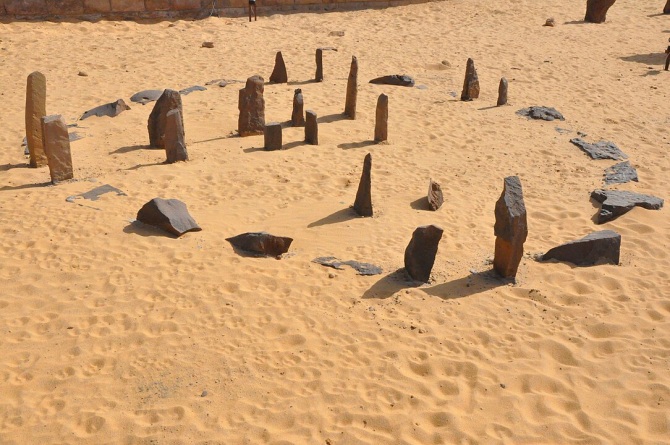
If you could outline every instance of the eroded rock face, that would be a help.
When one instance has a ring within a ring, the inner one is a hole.
[[[494,231],[496,238],[495,244],[494,269],[499,275],[505,278],[515,278],[523,253],[523,245],[528,235],[527,218],[521,183],[518,176],[511,176],[504,179],[504,188],[495,208],[495,222]]]
[[[371,197],[371,155],[369,152],[364,159],[363,169],[356,197],[353,207],[357,214],[364,217],[373,217],[373,209]]]
[[[470,101],[479,97],[480,89],[478,78],[473,59],[469,58],[467,61],[466,71],[463,88],[461,96],[461,101]]]
[[[166,118],[166,126],[164,139],[166,154],[166,163],[172,163],[182,161],[188,161],[189,157],[186,147],[184,129],[182,125],[182,120],[180,112],[178,109],[173,109],[168,112]]]
[[[288,81],[287,72],[286,68],[281,51],[276,53],[275,63],[273,71],[269,79],[273,83],[287,83]]]
[[[610,7],[614,4],[616,0],[587,0],[587,8],[585,17],[585,21],[593,23],[601,23],[605,22],[607,13]]]
[[[318,134],[318,127],[317,114],[311,110],[307,110],[306,113],[305,136],[305,143],[313,145],[319,145]]]
[[[60,115],[51,115],[43,117],[41,121],[43,140],[43,149],[46,155],[52,182],[55,184],[61,181],[73,179],[73,171],[69,137],[67,125]]]
[[[183,127],[183,113],[181,97],[178,91],[166,89],[156,102],[148,120],[148,128],[150,143],[151,147],[164,149],[166,145],[164,141],[167,117],[168,112],[175,109],[179,110],[182,121],[182,129]]]
[[[42,119],[46,114],[46,77],[41,73],[36,71],[30,74],[27,79],[25,117],[27,145],[30,157],[30,167],[41,167],[47,165],[47,158],[44,149],[42,130]]]
[[[280,123],[273,122],[266,125],[264,131],[264,149],[267,151],[281,150],[282,146],[282,128]]]
[[[278,257],[288,251],[293,239],[288,237],[281,237],[272,235],[266,232],[248,232],[226,239],[235,248],[247,252],[269,256]]]
[[[632,181],[638,182],[638,177],[636,169],[627,161],[618,163],[606,169],[604,173],[604,182],[606,185],[618,183],[626,183]]]
[[[616,265],[619,263],[621,239],[621,235],[611,230],[606,230],[591,233],[585,237],[553,248],[543,255],[542,261],[553,260],[568,262],[580,266],[588,266],[598,264],[612,264]]]
[[[137,220],[145,224],[156,227],[178,237],[190,231],[198,231],[202,230],[188,212],[186,205],[182,201],[175,199],[170,199],[154,198],[143,206],[139,211],[137,215]]]
[[[88,118],[93,116],[100,117],[105,116],[112,117],[116,117],[121,113],[126,110],[130,110],[130,108],[123,99],[118,99],[117,101],[102,105],[94,108],[85,112],[80,118],[80,120],[84,120]]]
[[[440,184],[439,184],[431,179],[429,183],[428,195],[427,196],[429,209],[435,211],[440,208],[444,201],[443,195]]]
[[[369,83],[376,84],[382,84],[396,86],[400,86],[411,87],[415,85],[415,80],[410,76],[402,74],[404,75],[389,75],[383,76],[370,80]]]
[[[315,60],[316,58],[316,66],[315,81],[318,82],[322,82],[324,77],[323,76],[323,52],[322,48],[317,48],[316,51]]]
[[[404,260],[405,268],[410,278],[416,281],[427,282],[429,281],[439,244],[443,233],[443,229],[434,225],[420,226],[414,231],[411,239],[405,251]]]
[[[631,210],[636,206],[651,210],[657,210],[663,207],[664,200],[654,196],[641,194],[627,191],[613,190],[596,190],[591,193],[591,198],[602,204],[598,216],[598,225],[615,219]]]
[[[347,116],[352,119],[356,118],[357,93],[358,77],[358,64],[356,56],[352,56],[352,60],[347,84],[345,108],[344,113]]]
[[[507,79],[503,77],[500,81],[498,92],[498,95],[497,106],[507,105],[508,87],[508,83]]]
[[[293,108],[291,120],[292,126],[301,126],[305,125],[304,112],[303,113],[304,105],[304,101],[301,89],[297,89],[294,91]]]
[[[620,150],[618,146],[612,142],[608,141],[600,141],[596,143],[589,143],[580,138],[574,138],[569,141],[578,147],[593,159],[605,159],[622,160],[627,158],[626,154]]]
[[[376,110],[376,118],[374,140],[376,142],[380,142],[388,140],[388,96],[382,93],[378,98]]]
[[[540,120],[550,121],[559,120],[563,121],[565,120],[562,114],[552,107],[536,106],[532,106],[517,111],[517,114],[533,119]]]
[[[239,101],[238,106],[239,112],[238,127],[238,131],[241,137],[264,134],[265,125],[265,102],[263,97],[264,89],[264,79],[260,76],[256,75],[248,78],[245,87],[239,91]]]

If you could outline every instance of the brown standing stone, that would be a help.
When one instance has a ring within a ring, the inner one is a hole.
[[[316,66],[315,81],[318,82],[322,82],[323,80],[323,64],[322,59],[323,51],[321,48],[317,48],[319,49],[316,49]]]
[[[30,167],[41,167],[47,165],[47,158],[44,151],[41,119],[46,115],[46,78],[41,72],[32,72],[27,79],[25,118],[26,127],[27,145],[30,156]]]
[[[302,94],[301,89],[297,89],[294,91],[293,108],[291,122],[293,127],[300,126],[304,126],[305,124],[304,114],[303,110],[304,102]]]
[[[352,56],[351,66],[347,84],[346,97],[345,107],[344,114],[350,118],[355,120],[356,116],[357,90],[358,61],[356,57]]]
[[[473,59],[469,58],[467,62],[465,78],[461,98],[462,101],[470,101],[479,97],[480,89],[478,78]]]
[[[183,111],[181,97],[178,91],[169,89],[165,89],[162,94],[158,99],[148,119],[148,129],[150,142],[150,146],[154,148],[160,148],[165,149],[165,136],[167,113],[174,109],[180,110],[180,116],[182,120],[181,124],[183,129]]]
[[[494,231],[496,238],[495,244],[494,267],[495,271],[504,278],[515,278],[523,253],[523,245],[528,235],[526,210],[524,203],[521,183],[518,176],[511,176],[504,179],[504,188],[495,208],[495,222]]]
[[[419,226],[413,233],[412,238],[405,251],[404,259],[405,269],[412,280],[424,282],[428,282],[434,263],[439,243],[443,234],[443,229],[435,225]]]
[[[69,137],[67,125],[60,115],[52,115],[48,116],[44,116],[41,120],[43,139],[43,147],[48,163],[51,179],[54,184],[58,182],[73,178],[73,171]]]
[[[173,109],[168,112],[166,118],[166,124],[164,140],[166,153],[167,163],[172,163],[180,161],[188,161],[188,155],[185,142],[185,137],[181,114],[178,109]]]
[[[247,79],[245,87],[239,91],[239,101],[238,106],[239,112],[238,127],[238,131],[241,137],[264,134],[265,125],[265,102],[263,97],[264,89],[264,80],[261,76],[255,75]]]
[[[663,13],[666,14],[670,14],[670,0],[668,0],[663,10]]]
[[[427,197],[428,201],[429,209],[435,211],[440,208],[444,201],[443,195],[440,184],[437,183],[430,179],[428,193]]]
[[[354,205],[353,206],[354,210],[361,216],[366,217],[373,217],[373,209],[371,197],[371,155],[369,152],[364,159],[364,164],[362,173]]]
[[[269,80],[273,83],[287,83],[288,81],[286,68],[281,51],[276,53],[275,64],[274,68]]]
[[[388,136],[388,96],[384,94],[380,94],[378,98],[377,106],[376,111],[376,119],[374,141],[379,142],[386,141]]]
[[[585,18],[584,20],[587,22],[597,23],[601,23],[605,21],[607,12],[610,7],[614,4],[616,0],[587,0],[587,8]]]
[[[503,77],[500,81],[499,87],[498,94],[497,106],[507,105],[508,87],[508,81]]]
[[[318,145],[318,127],[317,116],[315,112],[311,110],[307,110],[306,113],[305,136],[305,143],[313,145]]]
[[[264,149],[268,151],[279,150],[282,148],[282,128],[280,123],[273,122],[266,125],[264,131]]]

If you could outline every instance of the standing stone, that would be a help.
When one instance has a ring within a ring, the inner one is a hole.
[[[305,143],[313,145],[318,145],[318,127],[317,116],[315,112],[311,110],[307,110],[306,113],[305,138]]]
[[[345,107],[344,114],[350,118],[355,120],[356,116],[357,90],[358,63],[356,56],[352,56],[351,66],[347,84],[346,97]]]
[[[43,143],[43,151],[45,152],[50,172],[52,183],[57,184],[55,183],[73,178],[73,171],[69,137],[67,125],[60,115],[51,115],[49,116],[44,116],[41,120]]]
[[[376,111],[376,117],[375,132],[374,141],[379,142],[386,141],[388,136],[388,96],[384,94],[380,94],[378,98],[377,106]]]
[[[663,13],[666,14],[670,14],[670,0],[668,0],[664,8]]]
[[[165,141],[164,143],[167,117],[167,113],[174,109],[180,110],[180,116],[182,120],[181,124],[183,129],[183,113],[181,97],[178,91],[169,89],[165,89],[163,93],[156,102],[148,120],[148,128],[150,143],[150,147],[165,149]]]
[[[419,226],[413,233],[412,238],[405,251],[404,260],[405,268],[410,278],[416,281],[428,282],[434,263],[439,243],[443,234],[443,229],[435,225]]]
[[[164,140],[166,153],[167,163],[172,163],[180,161],[188,161],[188,155],[186,147],[184,129],[182,123],[181,112],[177,109],[173,109],[168,112],[166,118],[166,124]]]
[[[30,74],[27,79],[25,118],[27,142],[30,158],[30,166],[35,168],[47,165],[47,158],[44,149],[41,119],[46,115],[46,77],[41,73],[36,71]]]
[[[364,217],[373,217],[373,210],[371,196],[371,155],[369,152],[364,159],[364,164],[362,173],[354,205],[353,207],[356,213]]]
[[[318,82],[322,82],[323,80],[323,64],[322,59],[323,51],[321,48],[317,48],[316,51],[316,66],[315,81]]]
[[[265,124],[265,102],[263,97],[264,89],[264,80],[261,76],[255,75],[247,79],[245,87],[239,91],[239,98],[238,107],[239,111],[238,128],[239,135],[243,137],[247,136],[264,134]]]
[[[473,59],[469,58],[467,62],[465,78],[461,98],[462,101],[470,101],[479,97],[480,89],[478,78]]]
[[[435,211],[440,208],[444,201],[443,195],[440,184],[436,183],[431,178],[429,182],[429,187],[427,197],[429,208],[430,210]]]
[[[293,104],[293,108],[291,120],[292,126],[296,127],[305,125],[304,113],[303,110],[304,102],[302,94],[301,89],[296,89],[294,92]]]
[[[521,183],[518,176],[511,176],[504,179],[504,189],[495,207],[495,222],[494,231],[496,238],[495,244],[494,269],[499,275],[505,278],[515,278],[523,253],[523,244],[527,237],[527,216],[524,203]]]
[[[287,83],[288,81],[286,68],[281,51],[276,53],[275,64],[274,68],[269,80],[273,83]]]
[[[267,151],[280,150],[282,147],[282,128],[280,123],[273,122],[266,125],[264,131],[264,149]]]
[[[614,4],[616,0],[587,0],[587,8],[585,18],[584,20],[587,22],[596,23],[601,23],[605,21],[607,12],[610,7]]]
[[[508,83],[507,79],[503,77],[500,81],[498,92],[498,95],[497,106],[507,105],[508,95]]]

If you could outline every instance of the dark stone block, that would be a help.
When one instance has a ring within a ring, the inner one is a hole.
[[[552,107],[536,106],[531,106],[531,107],[522,109],[517,111],[517,114],[533,119],[540,120],[550,121],[559,120],[563,121],[565,120],[562,114]]]
[[[618,264],[620,255],[621,235],[611,230],[605,230],[592,233],[581,239],[570,242],[553,248],[543,255],[542,261],[555,260],[567,262],[580,266],[588,266],[596,264]]]
[[[273,123],[275,122],[266,124],[264,131],[264,150],[269,151],[280,150],[282,147],[282,128],[280,123]]]
[[[364,159],[363,169],[355,201],[353,207],[357,214],[364,217],[373,217],[373,209],[371,197],[371,155],[369,152]]]
[[[122,99],[118,99],[117,101],[102,105],[94,108],[85,112],[80,118],[80,120],[84,120],[88,118],[93,116],[100,117],[104,116],[115,117],[121,113],[126,110],[130,110],[130,108]]]
[[[467,61],[466,71],[463,88],[461,96],[461,101],[470,101],[479,97],[480,89],[478,78],[473,59],[469,58]]]
[[[375,132],[374,137],[374,142],[380,142],[388,140],[388,96],[382,93],[378,98],[376,110]]]
[[[625,161],[614,165],[606,169],[604,173],[604,183],[608,185],[618,183],[626,183],[632,181],[638,182],[638,177],[636,169],[627,161]]]
[[[166,163],[172,163],[182,161],[188,161],[189,159],[186,147],[184,129],[182,123],[183,122],[180,111],[177,109],[167,112],[165,135],[164,139],[166,154]]]
[[[520,179],[516,176],[511,176],[504,179],[504,188],[495,208],[495,222],[494,231],[496,238],[495,244],[494,267],[495,271],[504,278],[515,278],[523,253],[523,245],[528,235],[527,222],[527,215],[525,207]]]
[[[305,136],[305,143],[313,145],[319,145],[318,134],[318,129],[317,114],[311,110],[307,110],[306,113]]]
[[[419,226],[413,233],[412,238],[405,251],[404,258],[405,268],[410,278],[416,281],[427,282],[429,281],[439,244],[443,233],[443,229],[435,225]]]
[[[272,74],[270,76],[269,81],[273,83],[287,83],[288,81],[286,68],[281,51],[276,53],[275,64]]]
[[[179,110],[181,118],[183,118],[183,113],[181,97],[178,91],[166,89],[156,102],[148,120],[148,128],[150,143],[150,147],[165,149],[165,133],[167,117],[168,112],[175,109]],[[183,120],[182,121],[182,129],[183,127]]]
[[[178,237],[187,232],[202,230],[188,212],[186,205],[182,202],[176,199],[170,199],[154,198],[143,206],[137,214],[137,220],[143,223],[156,227],[165,231]]]
[[[317,48],[316,51],[315,57],[316,61],[316,66],[315,81],[318,82],[322,82],[324,78],[323,75],[323,52],[322,48]]]
[[[596,143],[588,143],[580,138],[574,138],[569,141],[578,147],[593,159],[605,159],[622,160],[627,158],[628,156],[619,149],[617,145],[609,141],[600,141]]]
[[[591,193],[591,198],[602,204],[598,216],[598,225],[613,220],[630,211],[633,207],[638,206],[646,209],[655,210],[662,208],[664,202],[662,198],[632,192],[615,190],[596,190]]]
[[[357,80],[358,72],[358,64],[356,56],[352,56],[352,60],[349,74],[347,83],[345,107],[344,114],[351,119],[356,119],[357,92],[357,88],[358,84]]]
[[[500,81],[499,85],[498,94],[497,106],[507,105],[508,95],[508,83],[507,79],[503,77]]]
[[[244,251],[269,256],[278,257],[288,251],[293,239],[286,237],[280,237],[272,235],[266,232],[249,232],[225,239],[235,248]]]
[[[291,122],[292,126],[297,127],[305,125],[304,111],[304,101],[301,89],[297,89],[294,91],[293,108]]]
[[[405,75],[387,75],[380,77],[376,78],[369,81],[369,83],[376,84],[383,84],[387,85],[398,86],[411,87],[415,85],[415,81],[411,76]]]
[[[238,106],[239,112],[238,127],[238,131],[241,137],[264,134],[265,126],[265,102],[263,97],[264,89],[264,79],[257,75],[247,79],[245,87],[239,91],[239,99]]]
[[[596,23],[601,23],[605,22],[607,12],[611,6],[615,3],[616,0],[587,0],[587,6],[585,18],[584,20],[587,22]]]

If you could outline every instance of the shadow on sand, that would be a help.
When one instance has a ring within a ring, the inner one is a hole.
[[[354,211],[352,207],[349,207],[344,209],[339,210],[323,218],[311,223],[307,226],[308,228],[317,227],[325,225],[335,224],[345,222],[349,220],[361,217]]]

